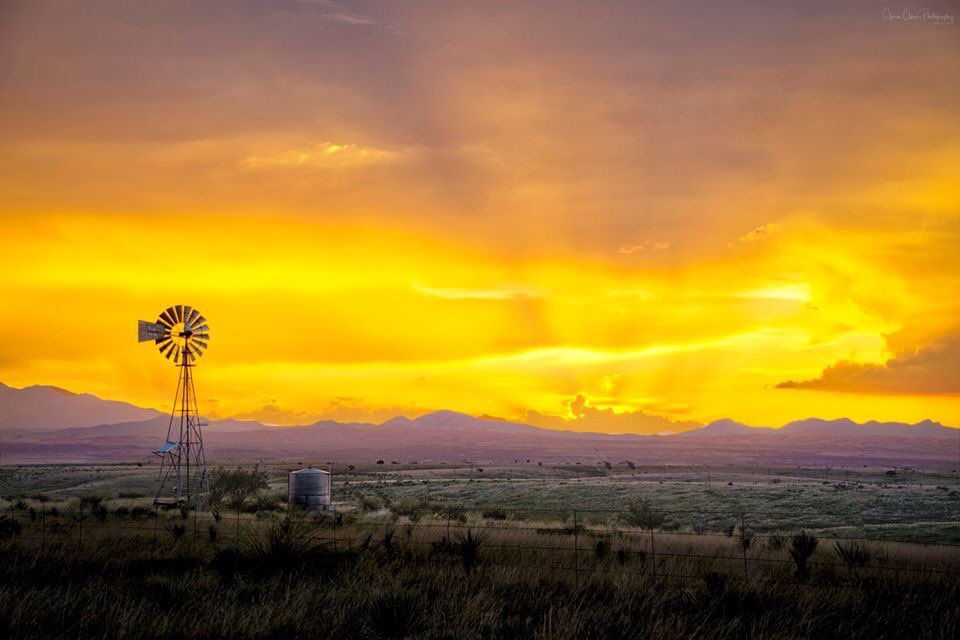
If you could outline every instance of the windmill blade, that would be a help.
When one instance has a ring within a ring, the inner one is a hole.
[[[198,346],[202,349],[206,349],[208,346],[208,344],[202,340],[196,339],[193,343]]]
[[[166,334],[167,330],[162,324],[140,320],[138,322],[138,342],[144,342],[161,338]]]
[[[190,312],[188,318],[191,325],[195,325],[198,324],[197,319],[201,316],[198,310],[189,306]]]
[[[192,337],[196,339],[205,340],[209,340],[210,338],[208,333],[194,333]]]
[[[158,346],[159,349],[163,349],[172,339],[171,337],[167,336],[165,337],[156,339],[155,342]]]
[[[193,326],[198,326],[202,325],[206,323],[206,321],[205,317],[198,313],[196,318],[192,321]]]
[[[175,305],[175,310],[177,322],[179,323],[183,322],[183,305]]]
[[[165,346],[160,347],[160,351],[163,356],[169,359],[175,345],[174,341],[169,341]]]
[[[160,316],[168,321],[170,328],[177,323],[175,310],[172,306],[163,311]]]
[[[185,330],[188,331],[190,330],[190,318],[193,313],[192,307],[188,305],[183,307],[183,321],[185,325]]]
[[[209,326],[205,324],[201,325],[199,321],[194,323],[193,333],[198,333],[205,332],[209,331]]]
[[[175,344],[173,349],[171,353],[173,354],[171,359],[177,362],[180,360],[180,355],[181,351],[179,345]]]

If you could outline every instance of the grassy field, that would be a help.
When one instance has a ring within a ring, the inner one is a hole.
[[[693,532],[724,532],[743,521],[756,533],[777,533],[804,529],[827,536],[960,544],[960,485],[955,474],[922,473],[906,469],[845,469],[706,467],[666,467],[540,466],[534,463],[488,466],[385,464],[334,464],[333,500],[341,512],[372,506],[408,508],[420,504],[456,506],[471,509],[504,509],[513,517],[546,520],[570,520],[575,509],[584,521],[616,526],[628,502],[645,499],[666,517],[660,529]],[[97,466],[31,466],[2,468],[0,495],[25,496],[40,493],[66,504],[88,494],[102,496],[115,507],[149,503],[156,486],[156,467],[134,465],[105,465]],[[272,494],[285,494],[287,471],[294,467],[265,464]]]
[[[955,638],[960,632],[960,547],[925,542],[949,542],[956,533],[956,479],[874,469],[854,470],[554,467],[521,464],[491,467],[392,465],[335,466],[335,513],[318,517],[287,510],[282,499],[286,467],[266,464],[270,488],[237,510],[155,511],[150,507],[155,469],[134,465],[5,468],[0,537],[0,625],[7,637],[414,638]]]

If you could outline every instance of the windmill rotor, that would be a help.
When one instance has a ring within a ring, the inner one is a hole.
[[[138,342],[144,342],[153,340],[164,357],[175,362],[193,362],[202,356],[208,346],[209,338],[209,327],[205,318],[197,309],[184,305],[176,305],[163,310],[154,322],[140,320],[138,324]]]

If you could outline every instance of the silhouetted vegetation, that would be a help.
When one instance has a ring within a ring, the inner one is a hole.
[[[267,474],[255,466],[253,469],[245,469],[238,467],[234,469],[218,468],[213,474],[213,481],[210,487],[209,502],[212,507],[225,505],[236,511],[242,510],[248,500],[256,497],[258,493],[268,488]]]
[[[813,554],[817,547],[819,542],[817,538],[804,532],[801,532],[793,537],[789,552],[796,566],[796,574],[798,578],[805,578],[808,573],[807,563],[809,559]]]
[[[665,522],[666,517],[662,510],[655,508],[649,500],[633,500],[628,506],[627,512],[623,516],[624,522],[629,525],[645,529],[654,529],[660,527]]]

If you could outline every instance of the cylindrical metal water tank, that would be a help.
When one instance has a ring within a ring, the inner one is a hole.
[[[332,511],[331,492],[331,477],[329,472],[310,467],[289,472],[288,477],[288,503],[292,506],[298,506],[308,511],[317,512]]]

